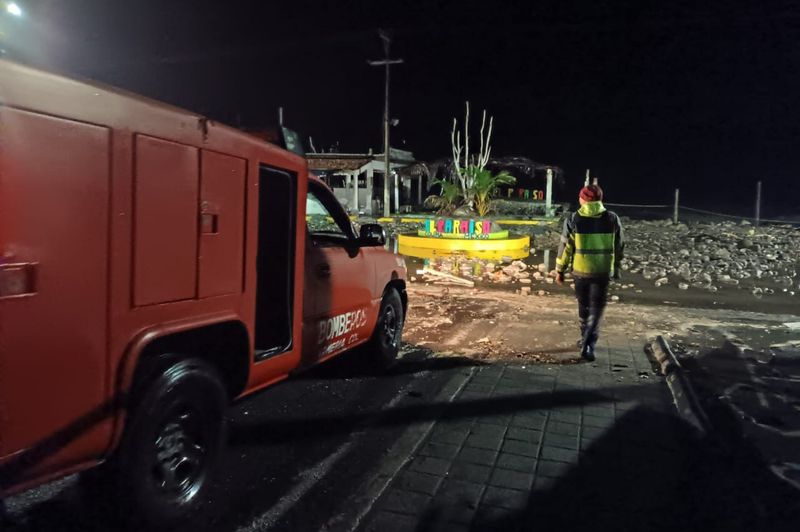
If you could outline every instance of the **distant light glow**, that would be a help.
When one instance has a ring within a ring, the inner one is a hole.
[[[21,17],[22,15],[22,10],[19,5],[13,2],[6,4],[6,11],[10,14],[17,17]]]

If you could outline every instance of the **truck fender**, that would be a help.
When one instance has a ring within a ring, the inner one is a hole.
[[[135,336],[124,352],[122,359],[119,363],[115,389],[115,396],[117,404],[111,449],[116,448],[121,438],[125,424],[126,411],[124,404],[132,389],[137,368],[142,354],[154,341],[174,334],[225,323],[236,322],[244,324],[240,316],[234,313],[226,312],[206,315],[185,320],[179,320],[160,324],[144,330]]]

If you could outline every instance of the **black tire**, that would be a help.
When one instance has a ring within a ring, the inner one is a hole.
[[[402,301],[400,296],[396,289],[388,288],[383,295],[376,325],[367,349],[371,360],[381,369],[390,369],[396,362],[400,347],[404,322],[404,315]]]
[[[227,401],[224,385],[214,367],[202,360],[191,358],[178,359],[164,365],[164,359],[159,357],[160,370],[134,390],[134,398],[122,442],[112,461],[115,471],[116,503],[123,506],[128,519],[133,518],[137,525],[144,525],[150,528],[169,528],[193,515],[202,503],[221,449],[225,432],[225,412]]]

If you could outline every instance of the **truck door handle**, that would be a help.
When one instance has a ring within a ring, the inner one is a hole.
[[[330,277],[331,273],[331,269],[329,264],[325,263],[322,263],[317,266],[317,276],[321,278],[326,278]]]
[[[12,263],[10,264],[0,264],[0,299],[34,295],[37,291],[38,263]]]

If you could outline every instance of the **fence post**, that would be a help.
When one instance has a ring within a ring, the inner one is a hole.
[[[551,216],[552,204],[552,192],[553,176],[553,172],[552,168],[547,168],[546,179],[545,214],[546,218],[547,217]]]
[[[674,194],[674,198],[673,221],[674,224],[678,224],[679,220],[679,188],[676,188]]]
[[[761,190],[762,182],[758,180],[757,185],[756,195],[755,214],[755,225],[758,227],[760,224],[761,199]]]

